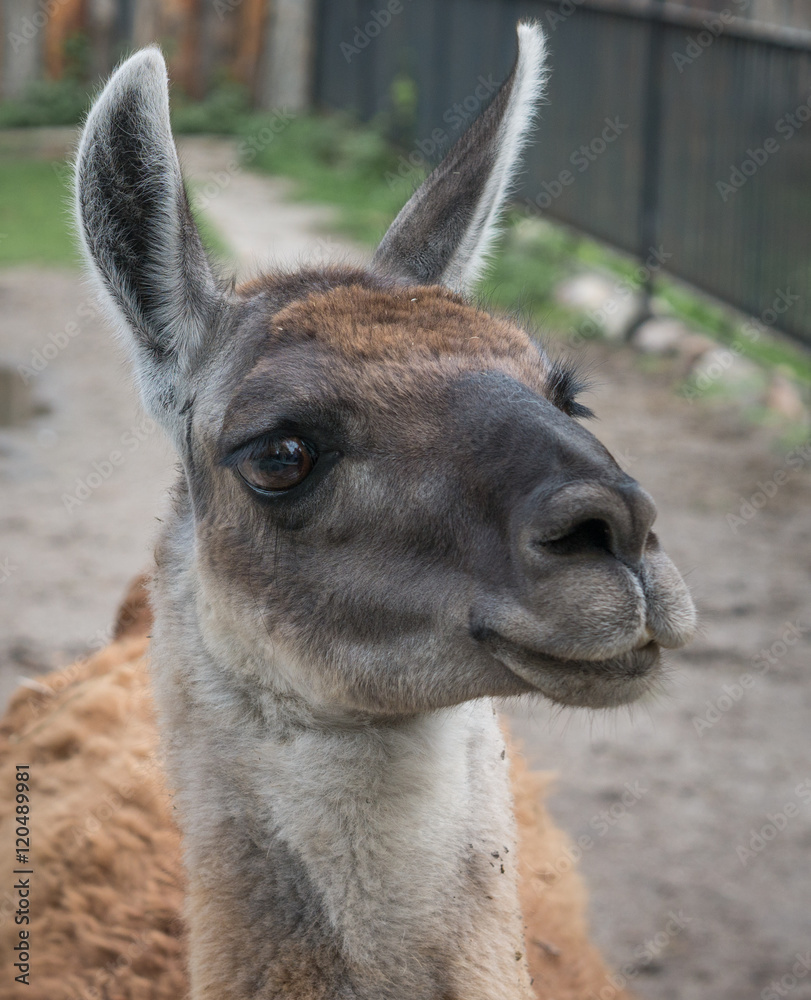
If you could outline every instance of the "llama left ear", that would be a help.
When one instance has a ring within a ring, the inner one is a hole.
[[[500,214],[514,182],[522,151],[526,145],[545,78],[545,41],[538,23],[518,24],[518,56],[512,71],[491,103],[463,135],[399,213],[374,254],[373,266],[395,277],[415,284],[442,284],[461,293],[469,291],[484,271],[487,255],[498,232]]]
[[[189,207],[169,122],[168,80],[165,63],[158,48],[150,47],[135,54],[118,68],[91,109],[83,131],[76,162],[76,212],[82,248],[104,298],[133,352],[137,377],[146,409],[176,437],[183,405],[191,391],[191,380],[214,336],[223,299],[218,288]]]

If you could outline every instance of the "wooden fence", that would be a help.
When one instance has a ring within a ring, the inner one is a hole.
[[[231,80],[245,86],[257,107],[286,107],[296,111],[308,105],[312,72],[313,3],[309,0],[1,0],[0,5],[0,97],[7,99],[21,96],[32,81],[42,78],[58,79],[77,71],[91,85],[106,76],[124,53],[152,42],[159,42],[168,58],[173,82],[192,98],[202,98],[218,83]]]

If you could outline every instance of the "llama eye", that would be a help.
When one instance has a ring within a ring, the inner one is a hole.
[[[265,442],[239,461],[236,467],[240,475],[252,489],[265,493],[283,492],[300,484],[311,473],[317,457],[316,450],[297,437],[276,437]]]

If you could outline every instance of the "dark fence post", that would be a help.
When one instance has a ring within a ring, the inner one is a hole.
[[[640,194],[638,255],[643,264],[658,243],[659,229],[659,196],[662,114],[662,87],[665,28],[662,12],[664,0],[652,0],[647,13],[650,22],[645,75],[645,98],[643,124],[643,164]],[[653,272],[649,268],[643,283],[643,305],[640,317],[627,332],[629,337],[637,326],[651,315],[650,303],[654,286]]]

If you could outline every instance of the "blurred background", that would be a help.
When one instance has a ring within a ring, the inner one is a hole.
[[[509,705],[513,728],[533,765],[557,773],[549,803],[555,817],[582,846],[575,853],[589,884],[594,935],[632,990],[652,1000],[811,998],[811,683],[811,419],[811,4],[804,0],[430,0],[1,0],[0,22],[0,701],[21,682],[106,644],[117,604],[132,576],[150,565],[152,543],[174,461],[160,434],[139,409],[123,358],[82,276],[69,223],[70,156],[91,95],[121,56],[150,41],[160,44],[170,64],[174,126],[194,210],[222,272],[250,276],[270,264],[366,258],[388,224],[433,163],[490,99],[515,58],[515,21],[536,18],[546,27],[552,71],[537,131],[490,274],[479,292],[489,309],[514,311],[557,352],[578,357],[591,380],[592,429],[659,503],[658,532],[695,592],[703,627],[692,647],[672,656],[667,689],[657,700],[629,711],[598,714]],[[569,856],[549,860],[552,872],[573,863]]]

